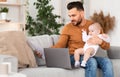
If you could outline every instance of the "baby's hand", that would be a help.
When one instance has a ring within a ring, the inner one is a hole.
[[[107,42],[110,42],[110,38],[109,35],[105,34],[102,34],[103,39],[102,37],[102,39]]]
[[[101,35],[105,38],[108,38],[108,35],[107,34],[103,34]]]

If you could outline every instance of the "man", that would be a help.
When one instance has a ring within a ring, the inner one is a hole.
[[[81,2],[77,1],[75,2],[71,2],[67,5],[68,13],[69,18],[70,16],[71,22],[64,26],[63,30],[62,31],[59,39],[56,45],[52,46],[55,48],[63,48],[68,47],[69,49],[71,61],[71,64],[74,65],[74,53],[75,49],[82,48],[84,46],[84,42],[82,40],[82,29],[83,29],[87,30],[88,33],[88,27],[93,23],[93,22],[89,20],[86,20],[84,17],[84,11],[83,4]],[[93,57],[95,58],[90,58],[87,62],[85,70],[85,77],[96,77],[96,75],[97,67],[101,68],[101,69],[103,73],[103,77],[113,77],[113,71],[111,62],[108,58],[98,57]],[[101,48],[106,49],[108,49],[110,46],[110,44],[106,42],[99,38],[99,37],[96,36],[92,38],[87,41],[90,42],[94,44],[99,44]],[[80,62],[82,61],[82,57],[84,56],[81,56],[81,58]]]

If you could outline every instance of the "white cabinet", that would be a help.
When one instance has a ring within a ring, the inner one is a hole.
[[[26,0],[8,0],[5,2],[0,2],[0,7],[8,7],[9,9],[8,16],[7,14],[7,19],[11,21],[10,22],[14,23],[18,23],[24,26],[24,30],[25,29],[26,17],[26,6],[25,2],[26,4]],[[1,21],[1,16],[0,19]]]

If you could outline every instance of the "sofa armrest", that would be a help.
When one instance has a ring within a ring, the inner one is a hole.
[[[109,58],[112,59],[120,59],[120,47],[118,46],[111,46],[110,49],[109,48],[107,53]]]
[[[11,64],[11,71],[13,72],[17,72],[18,70],[18,61],[16,57],[8,55],[1,55],[0,53],[0,62],[10,62]]]

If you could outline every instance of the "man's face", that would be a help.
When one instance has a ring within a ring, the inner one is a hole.
[[[73,8],[68,11],[68,15],[70,18],[72,24],[76,26],[79,26],[77,25],[81,24],[82,20],[82,12],[76,9],[77,8]]]

